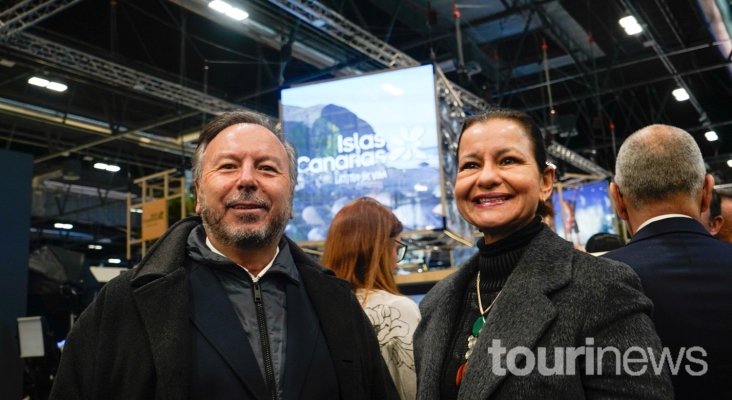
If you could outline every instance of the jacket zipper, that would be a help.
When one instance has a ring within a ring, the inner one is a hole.
[[[266,382],[270,400],[277,400],[277,392],[269,340],[268,332],[263,305],[261,289],[258,281],[253,283],[254,298],[256,307],[262,351],[264,359],[264,364],[266,377]]]

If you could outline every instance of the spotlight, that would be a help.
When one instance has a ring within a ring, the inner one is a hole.
[[[31,77],[28,81],[29,84],[36,86],[45,88],[53,91],[60,92],[66,91],[68,87],[65,85],[57,82],[53,82],[43,78],[35,77]]]
[[[635,35],[642,32],[643,28],[639,24],[634,16],[627,16],[619,20],[619,23],[624,29],[627,35]]]
[[[689,95],[684,88],[677,88],[679,89],[675,89],[672,93],[676,100],[679,101],[684,101],[690,99]]]
[[[116,258],[110,258],[109,260],[108,258],[108,263],[113,264],[120,264],[121,262],[121,260]]]
[[[248,18],[249,14],[246,12],[237,8],[233,8],[226,12],[226,15],[238,21],[244,20],[244,19]]]
[[[709,131],[705,133],[705,136],[708,141],[714,141],[718,140],[718,136],[715,131]]]
[[[223,1],[219,0],[215,0],[209,3],[209,7],[219,12],[223,13],[233,19],[240,21],[244,19],[248,18],[249,14],[241,9],[236,8],[229,4]]]
[[[728,166],[731,167],[732,167],[732,160],[728,160],[727,163]]]
[[[89,244],[88,247],[89,249],[100,250],[102,249],[102,246],[100,245]]]
[[[209,3],[209,7],[215,10],[220,12],[225,13],[231,9],[233,9],[231,5],[223,1],[217,0],[216,0]]]
[[[73,226],[72,224],[62,223],[54,223],[54,228],[60,229],[64,229],[69,230],[73,228]]]
[[[41,87],[45,87],[50,83],[48,80],[41,78],[35,77],[31,77],[28,81],[29,84]]]
[[[120,169],[120,167],[115,165],[109,165],[105,163],[104,163],[99,162],[94,164],[94,168],[104,170],[111,172],[118,172]]]

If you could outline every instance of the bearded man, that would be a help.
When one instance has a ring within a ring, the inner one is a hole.
[[[336,278],[333,272],[318,265],[284,234],[289,219],[293,218],[292,202],[297,179],[296,152],[264,115],[239,111],[224,114],[211,121],[202,132],[191,162],[197,195],[196,213],[201,217],[189,217],[173,225],[148,252],[138,267],[108,283],[70,331],[52,393],[51,399],[253,399],[270,400],[301,399],[399,399],[380,353],[374,332],[346,281]]]

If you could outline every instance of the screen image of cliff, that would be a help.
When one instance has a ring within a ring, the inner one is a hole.
[[[391,208],[408,231],[443,228],[442,196],[433,75],[431,66],[391,71],[282,90],[281,119],[285,136],[297,150],[298,181],[293,202],[295,217],[287,227],[287,235],[295,241],[317,241],[324,240],[332,218],[349,201],[362,196],[372,197]]]

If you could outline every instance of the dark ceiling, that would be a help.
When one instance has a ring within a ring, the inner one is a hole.
[[[115,244],[104,256],[121,255],[125,234],[117,222],[89,214],[89,210],[121,207],[124,201],[105,194],[138,190],[132,180],[170,168],[185,169],[196,133],[214,114],[192,104],[155,94],[149,86],[125,85],[113,78],[103,78],[62,57],[21,44],[28,35],[144,74],[172,85],[181,85],[234,107],[239,106],[277,116],[280,90],[290,85],[382,69],[387,66],[346,43],[353,38],[346,32],[339,41],[327,28],[327,20],[303,20],[280,6],[299,2],[280,0],[229,0],[251,15],[242,22],[231,21],[207,8],[208,0],[83,0],[69,6],[34,25],[4,37],[0,45],[0,67],[0,144],[6,149],[29,153],[36,157],[36,175],[63,182],[51,173],[70,160],[81,164],[80,180],[69,183],[101,189],[96,203],[83,204],[79,193],[75,205],[46,199],[44,211],[34,212],[33,226],[37,233],[59,219],[77,221],[91,237],[61,239],[66,247],[86,251],[86,244],[101,240]],[[710,28],[702,8],[719,0],[584,0],[468,0],[457,3],[465,68],[459,67],[453,1],[439,0],[323,0],[318,4],[342,16],[373,37],[387,43],[422,64],[433,62],[443,68],[448,78],[489,103],[526,110],[546,127],[558,125],[556,140],[608,170],[614,170],[614,153],[628,134],[654,122],[682,127],[694,135],[718,183],[732,182],[732,169],[725,164],[732,156],[732,86],[730,60],[719,50],[730,42],[720,44]],[[641,35],[627,36],[618,23],[619,18],[633,13],[645,29]],[[27,84],[31,75],[66,84],[69,90],[59,93]],[[552,98],[556,115],[551,117],[542,46],[546,42]],[[39,186],[37,196],[59,199],[75,192]],[[694,99],[678,103],[670,93],[683,81]],[[121,166],[119,173],[94,170],[91,165],[101,161]],[[38,233],[32,246],[58,241],[54,235]],[[708,142],[703,133],[714,128],[720,140]]]

